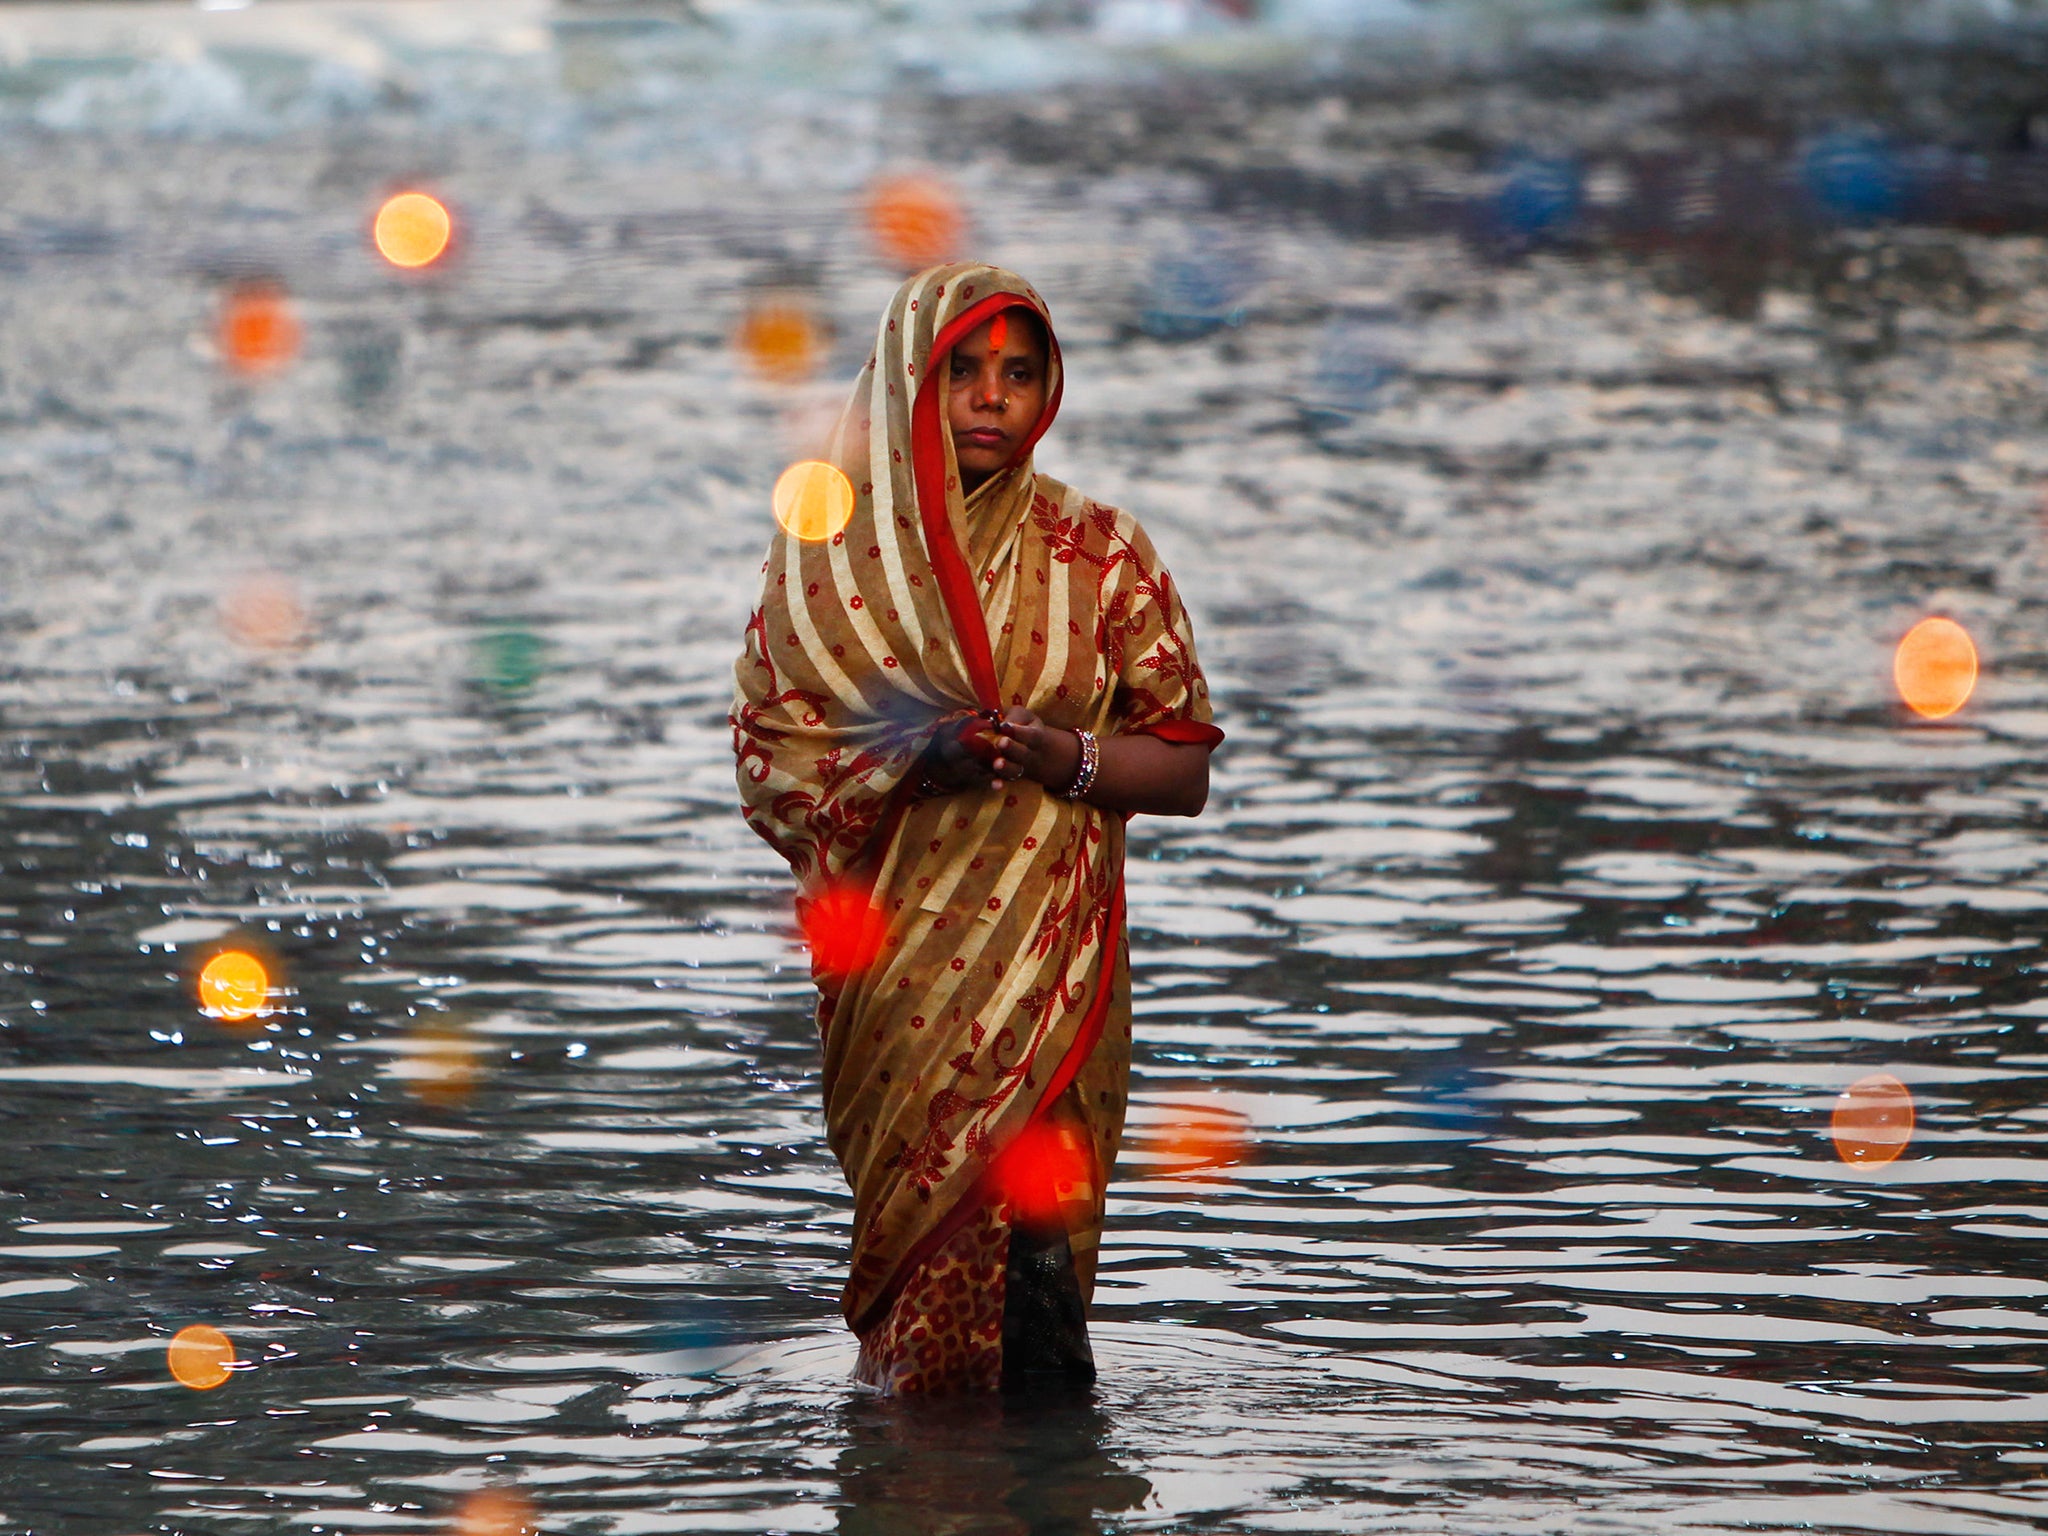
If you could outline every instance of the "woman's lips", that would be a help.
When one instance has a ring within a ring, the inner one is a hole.
[[[971,430],[960,434],[960,440],[977,447],[992,448],[1001,447],[1008,442],[1007,434],[997,429],[981,428]]]

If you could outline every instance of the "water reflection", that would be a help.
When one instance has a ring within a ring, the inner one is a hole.
[[[924,1403],[858,1398],[840,1410],[838,1428],[844,1444],[837,1458],[837,1531],[847,1536],[1092,1536],[1145,1508],[1152,1491],[1148,1480],[1120,1465],[1108,1449],[1117,1432],[1109,1416],[1084,1396],[1069,1400],[1064,1395],[1046,1400],[1027,1398]]]

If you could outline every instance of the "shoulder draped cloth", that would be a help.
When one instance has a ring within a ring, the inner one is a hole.
[[[1093,1233],[1123,1120],[1129,1056],[1120,816],[1051,795],[1030,780],[920,799],[921,755],[938,727],[976,709],[1024,704],[1053,726],[1211,745],[1220,740],[1177,591],[1136,521],[1034,471],[1030,450],[1056,414],[1062,388],[1059,352],[1044,301],[1021,277],[983,264],[951,264],[917,274],[896,293],[826,452],[854,488],[852,518],[828,539],[775,536],[739,663],[731,719],[745,819],[791,864],[814,960],[828,1137],[855,1193],[853,1252],[844,1313],[863,1339],[882,1326],[912,1273],[991,1203],[990,1164],[1072,1087],[1095,1154]],[[1047,409],[1011,463],[963,499],[944,405],[950,348],[993,315],[1019,307],[1038,314],[1048,337]],[[824,943],[816,925],[852,908],[855,939]]]

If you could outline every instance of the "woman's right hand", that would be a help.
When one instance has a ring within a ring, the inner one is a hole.
[[[922,758],[924,775],[933,786],[946,794],[993,787],[996,781],[986,751],[993,746],[987,719],[978,714],[969,714],[940,724]],[[977,752],[977,742],[984,748]]]

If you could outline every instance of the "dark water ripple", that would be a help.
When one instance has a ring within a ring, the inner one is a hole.
[[[271,253],[340,251],[356,207],[300,143],[157,147],[186,191],[134,208],[84,174],[101,150],[55,140],[9,153],[25,214],[113,232],[86,263],[31,263],[10,310],[0,450],[13,576],[0,600],[0,1104],[15,1157],[0,1185],[0,1530],[441,1532],[467,1489],[517,1482],[551,1531],[1870,1531],[2009,1536],[2038,1528],[2048,1466],[2041,928],[2048,901],[2048,664],[2040,647],[2039,243],[1941,231],[1982,287],[1967,315],[1928,297],[1874,357],[1842,350],[1845,317],[1782,287],[1736,318],[1662,289],[1622,255],[1486,267],[1452,243],[1253,225],[1267,287],[1242,328],[1175,345],[1132,328],[1138,246],[1200,235],[1171,183],[1109,174],[1075,188],[1017,169],[984,234],[1071,314],[1075,394],[1047,466],[1141,512],[1189,591],[1230,739],[1203,819],[1141,827],[1130,864],[1139,1078],[1098,1298],[1104,1385],[1088,1406],[919,1410],[855,1393],[835,1313],[848,1204],[821,1137],[806,978],[778,869],[733,814],[724,696],[763,533],[761,499],[806,403],[739,380],[723,341],[760,248],[813,261],[844,338],[878,307],[888,276],[830,243],[839,193],[720,180],[684,155],[530,159],[478,134],[456,179],[483,232],[459,281],[394,291],[367,267],[307,265],[308,358],[264,392],[216,383],[191,343],[212,291],[180,252],[239,179],[309,221]],[[1933,607],[1970,625],[1988,672],[1960,723],[1918,726],[1893,713],[1885,669],[1903,623]],[[1334,307],[1361,293],[1394,319],[1407,359],[1385,394],[1334,422],[1297,399]],[[238,1036],[193,1009],[189,968],[224,934],[267,944],[291,982],[284,1015]],[[1909,1085],[1920,1119],[1897,1163],[1846,1166],[1828,1136],[1836,1095],[1878,1070]],[[309,614],[303,646],[251,653],[224,638],[214,605],[257,565],[296,580]],[[165,1340],[192,1321],[223,1327],[247,1365],[212,1394],[167,1379]],[[1245,1128],[1243,1160],[1189,1177],[1170,1153],[1188,1127]],[[640,233],[569,247],[528,218],[535,197],[580,228]],[[358,348],[375,343],[392,374],[368,389]],[[1858,231],[1877,250],[1938,236]]]

